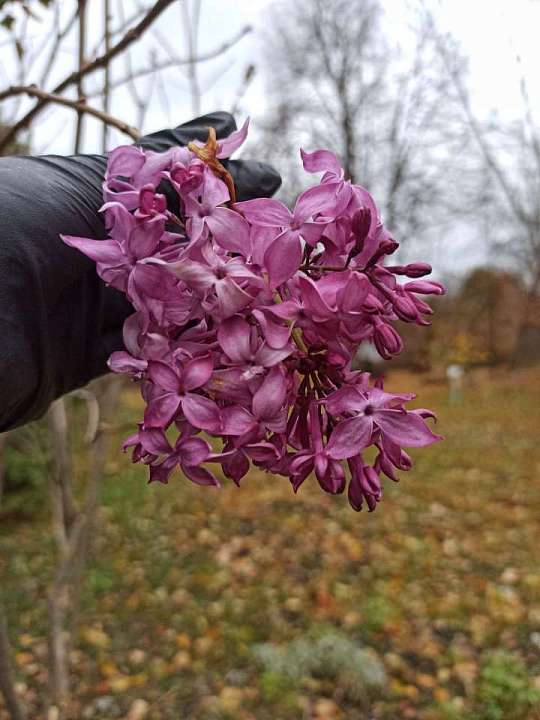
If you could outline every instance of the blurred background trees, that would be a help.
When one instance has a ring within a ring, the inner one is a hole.
[[[269,79],[270,111],[265,118],[264,144],[266,157],[273,158],[277,154],[289,180],[286,192],[294,197],[302,181],[292,168],[298,169],[297,148],[329,147],[341,158],[347,176],[369,188],[380,206],[386,225],[402,243],[402,258],[413,242],[429,241],[451,218],[456,198],[450,198],[447,188],[455,183],[461,166],[457,163],[469,141],[455,87],[437,47],[438,31],[420,7],[409,16],[407,25],[401,28],[400,45],[386,30],[388,14],[379,0],[365,2],[301,0],[289,8],[279,1],[271,7],[269,28],[264,35],[264,52],[271,70]]]

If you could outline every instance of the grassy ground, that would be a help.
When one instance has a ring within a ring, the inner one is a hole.
[[[398,486],[387,483],[385,499],[374,514],[352,512],[343,498],[329,498],[308,483],[295,498],[284,480],[253,473],[239,490],[227,484],[222,491],[193,487],[180,478],[168,487],[145,485],[145,473],[114,449],[108,464],[101,523],[83,592],[78,645],[72,656],[81,718],[105,720],[137,713],[150,720],[262,720],[325,719],[528,720],[540,717],[540,578],[539,555],[540,495],[540,375],[539,371],[474,379],[460,404],[448,405],[446,387],[418,377],[392,375],[388,385],[394,389],[418,389],[420,405],[437,409],[445,442],[416,453],[416,465]],[[19,683],[37,718],[46,681],[44,593],[50,570],[51,545],[46,513],[38,507],[25,518],[7,513],[1,521],[0,591],[11,617]],[[134,414],[129,395],[122,411],[123,420]]]

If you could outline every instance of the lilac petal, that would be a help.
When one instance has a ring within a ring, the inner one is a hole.
[[[266,313],[263,309],[255,309],[253,313],[260,325],[268,347],[277,350],[283,349],[288,344],[291,333],[291,327],[284,325],[276,320],[270,312]]]
[[[210,399],[203,396],[190,393],[185,395],[181,400],[182,405],[182,409],[188,421],[195,427],[210,432],[218,432],[221,426],[221,418],[219,409],[215,402]]]
[[[163,266],[185,282],[191,288],[197,291],[207,291],[216,281],[215,272],[208,266],[198,262],[187,259],[172,263]]]
[[[242,213],[251,224],[267,227],[286,227],[290,226],[292,219],[292,215],[290,211],[284,204],[277,200],[269,198],[262,198],[236,203],[234,207]]]
[[[247,118],[242,127],[232,133],[225,139],[218,141],[218,152],[216,156],[220,159],[227,158],[235,152],[245,141],[247,137],[250,119]]]
[[[329,459],[326,454],[321,452],[315,455],[315,461],[314,465],[315,473],[320,483],[320,478],[324,478],[328,470],[329,463]]]
[[[228,357],[235,363],[240,363],[249,361],[252,355],[251,346],[251,328],[245,319],[238,316],[234,316],[223,321],[218,327],[217,336],[219,344]]]
[[[248,406],[252,397],[243,374],[243,370],[240,366],[221,370],[214,371],[208,387],[217,399],[238,402]]]
[[[219,207],[207,218],[206,222],[216,241],[220,246],[226,250],[239,253],[245,257],[248,257],[251,251],[251,243],[248,223],[242,215],[227,208],[223,208]]]
[[[353,475],[349,483],[348,490],[348,499],[349,503],[354,510],[358,512],[362,510],[363,502],[364,498],[361,485],[359,478]]]
[[[425,294],[445,295],[446,290],[445,288],[440,282],[432,281],[414,280],[416,281],[409,282],[404,285],[404,289],[410,292]]]
[[[238,286],[230,276],[216,282],[215,291],[217,296],[219,312],[223,319],[230,317],[248,305],[253,300],[252,296]]]
[[[130,291],[134,292],[136,296],[143,298],[151,298],[164,299],[174,283],[174,279],[166,272],[168,266],[164,264],[144,263],[137,263],[132,272],[130,278]]]
[[[269,372],[262,384],[253,397],[253,411],[255,416],[260,419],[266,420],[270,420],[275,417],[284,404],[286,396],[286,387],[285,378],[282,370],[279,366],[275,366]]]
[[[166,393],[155,398],[149,402],[146,408],[144,416],[144,422],[146,427],[157,427],[159,428],[168,426],[179,409],[180,405],[180,397],[174,393]]]
[[[94,261],[108,265],[115,266],[125,264],[127,260],[120,246],[116,240],[96,240],[66,235],[60,235],[61,239],[68,245],[78,250]]]
[[[143,167],[145,163],[145,155],[143,150],[133,145],[117,147],[108,154],[107,169],[107,176],[110,177],[118,176],[131,177]]]
[[[342,466],[339,462],[333,460],[328,463],[327,471],[322,475],[318,475],[317,477],[319,484],[324,491],[333,494],[338,494],[344,492],[346,481],[345,476],[345,472]]]
[[[371,438],[373,427],[372,417],[360,416],[344,420],[337,424],[332,431],[329,442],[326,446],[326,455],[333,460],[340,460],[348,458],[358,454],[362,449],[368,446]]]
[[[202,236],[205,229],[206,223],[206,218],[195,213],[192,217],[188,215],[187,225],[186,225],[189,235],[189,237],[192,242],[196,242]]]
[[[263,227],[255,225],[251,225],[250,231],[251,253],[251,262],[259,266],[264,266],[264,254],[271,243],[277,236],[281,232],[281,228],[269,227]]]
[[[296,226],[303,223],[311,217],[317,214],[329,215],[334,208],[336,201],[336,185],[329,183],[310,188],[302,193],[297,200],[293,216],[293,220]]]
[[[145,427],[139,431],[140,442],[146,451],[155,455],[169,454],[173,452],[173,450],[168,441],[162,429],[155,427]]]
[[[182,383],[186,391],[194,390],[203,386],[208,382],[212,375],[213,369],[213,357],[209,354],[204,356],[196,358],[187,362],[183,369]]]
[[[382,409],[375,412],[374,418],[383,433],[388,435],[392,441],[401,446],[410,447],[424,447],[443,438],[433,433],[425,422],[419,415],[403,411],[390,409]]]
[[[341,166],[335,154],[328,150],[322,149],[309,153],[301,149],[300,151],[304,168],[308,173],[328,172],[341,178],[343,172]]]
[[[236,486],[240,484],[240,480],[248,473],[250,465],[247,456],[241,451],[237,451],[223,461],[222,466],[224,474],[235,482]]]
[[[314,320],[325,320],[332,316],[333,311],[324,300],[319,291],[318,284],[309,278],[300,276],[298,280],[300,290],[303,303],[307,311],[312,315]]]
[[[148,376],[153,382],[164,390],[175,393],[178,393],[179,389],[179,376],[173,371],[171,367],[162,362],[156,361],[151,361],[148,365]]]
[[[302,224],[301,229],[300,227],[301,234],[306,243],[312,247],[315,247],[320,240],[323,233],[327,227],[327,223],[319,222],[307,222]]]
[[[298,270],[302,262],[302,245],[297,233],[292,233],[285,231],[274,240],[268,248],[264,257],[264,262],[269,274],[271,283],[275,286],[280,285],[294,275]]]
[[[222,409],[222,423],[223,435],[240,436],[251,431],[257,423],[254,417],[244,408],[238,405],[234,405]]]
[[[297,492],[300,486],[313,470],[314,466],[314,458],[311,452],[300,452],[292,460],[289,467],[290,479],[295,493]]]
[[[145,258],[152,255],[155,251],[165,228],[164,221],[160,218],[149,220],[140,221],[131,232],[126,244],[126,250],[131,254],[139,259]]]
[[[141,313],[133,313],[124,321],[123,330],[123,339],[125,347],[131,355],[138,355],[141,351],[139,338],[143,330],[143,325]]]
[[[136,223],[134,216],[128,210],[124,205],[118,202],[107,202],[100,208],[100,212],[105,213],[105,225],[111,236],[123,247],[125,242]]]
[[[158,465],[150,465],[150,475],[149,482],[159,482],[163,484],[167,484],[171,473],[175,468],[177,464],[177,459],[175,455],[171,455],[173,456],[166,458],[163,462]]]
[[[107,364],[111,371],[117,373],[134,374],[138,374],[144,371],[147,366],[147,361],[145,360],[135,358],[125,351],[118,351],[113,353],[108,359]]]
[[[219,487],[220,484],[216,477],[209,471],[206,468],[194,466],[189,466],[181,463],[182,470],[188,479],[198,485],[205,486],[212,486]]]
[[[353,312],[359,312],[370,290],[370,283],[366,276],[353,273],[344,287],[337,292],[336,300],[342,311],[346,313]]]
[[[436,422],[437,422],[437,418],[436,414],[432,411],[428,409],[424,408],[418,408],[408,411],[419,415],[424,419],[432,419]]]
[[[261,308],[265,313],[269,313],[281,319],[288,320],[295,320],[298,316],[301,307],[299,302],[295,300],[288,300],[281,303],[263,308]]]
[[[210,454],[211,450],[210,445],[201,438],[196,437],[192,437],[181,442],[178,447],[182,463],[190,466],[194,466],[198,465],[206,460]]]
[[[278,364],[290,355],[294,350],[293,345],[288,345],[280,349],[274,349],[265,344],[263,344],[256,353],[254,363],[258,365],[268,368]]]
[[[337,390],[327,397],[325,404],[328,411],[331,415],[336,416],[346,412],[357,412],[362,410],[369,402],[353,387],[344,387]]]
[[[280,454],[277,448],[271,443],[265,442],[261,442],[250,445],[245,448],[245,451],[251,459],[257,462],[267,462],[272,460],[276,460],[280,458]]]

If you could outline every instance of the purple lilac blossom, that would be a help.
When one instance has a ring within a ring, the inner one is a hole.
[[[63,235],[63,241],[94,259],[100,278],[125,293],[135,309],[124,325],[125,350],[112,354],[109,364],[112,371],[126,374],[139,384],[147,408],[136,433],[125,441],[124,449],[133,448],[133,461],[148,464],[150,481],[165,483],[178,469],[195,484],[219,486],[218,478],[204,464],[220,464],[224,476],[239,484],[252,465],[288,479],[296,493],[312,472],[325,493],[337,494],[346,491],[352,508],[374,510],[382,495],[381,476],[397,481],[396,470],[410,470],[412,462],[404,448],[426,446],[440,439],[425,422],[434,415],[426,409],[407,409],[412,393],[390,394],[367,374],[352,368],[360,343],[372,343],[382,357],[389,360],[404,348],[395,321],[427,325],[432,308],[418,296],[445,293],[441,283],[424,279],[432,270],[425,262],[390,266],[385,261],[399,247],[382,223],[376,204],[366,189],[348,182],[336,156],[328,150],[300,154],[307,173],[322,173],[320,183],[301,193],[292,211],[277,200],[264,198],[235,203],[218,159],[227,157],[246,140],[248,122],[241,129],[218,143],[195,143],[158,154],[127,145],[110,152],[104,186],[103,211],[110,239],[100,241]],[[167,181],[179,196],[179,216],[169,211],[157,185]],[[214,452],[202,433],[221,441],[221,452]],[[363,458],[369,447],[376,447],[377,456],[371,465]]]

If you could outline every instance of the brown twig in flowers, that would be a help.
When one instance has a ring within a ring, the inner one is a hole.
[[[158,0],[137,25],[129,30],[110,50],[69,75],[55,87],[52,93],[47,93],[47,97],[40,98],[38,103],[16,123],[9,130],[0,141],[0,152],[11,143],[21,129],[25,128],[46,105],[54,101],[50,96],[56,97],[70,86],[78,83],[81,78],[99,69],[103,68],[114,58],[121,53],[142,35],[165,9],[172,4],[175,0]],[[0,96],[0,100],[15,94],[5,90]]]
[[[218,146],[216,132],[213,127],[208,127],[208,139],[206,143],[201,146],[193,142],[188,143],[188,148],[200,159],[219,177],[224,181],[228,188],[230,199],[230,204],[236,203],[236,192],[232,176],[221,163],[217,157]]]
[[[87,105],[85,101],[72,100],[56,94],[47,92],[33,85],[23,86],[15,85],[0,93],[0,101],[13,96],[25,94],[31,97],[38,98],[41,102],[58,104],[95,117],[102,122],[117,129],[135,140],[140,139],[140,134],[138,130],[130,126],[125,122],[91,106]],[[4,144],[2,139],[0,147]]]

